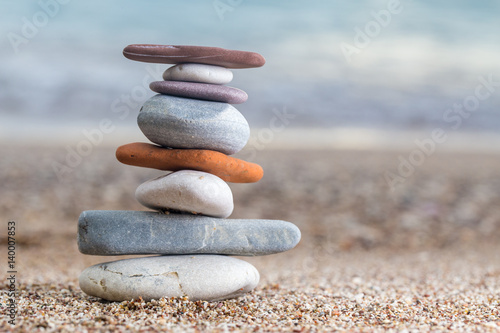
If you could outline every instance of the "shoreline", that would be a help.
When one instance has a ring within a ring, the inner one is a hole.
[[[418,141],[421,146],[430,140],[434,141],[435,151],[460,153],[485,153],[500,154],[500,133],[496,132],[464,131],[443,131],[444,142],[440,141],[435,141],[432,134],[434,129],[418,130],[398,130],[356,127],[338,127],[334,128],[286,128],[279,131],[268,128],[252,128],[249,141],[241,152],[271,150],[311,150],[396,151],[404,152],[419,149]],[[117,147],[124,144],[134,142],[150,142],[136,126],[116,126],[112,124],[106,128],[97,123],[80,124],[79,126],[36,124],[27,124],[21,129],[8,121],[0,124],[0,146],[30,146],[53,147],[75,146],[84,141],[88,141],[95,147]]]

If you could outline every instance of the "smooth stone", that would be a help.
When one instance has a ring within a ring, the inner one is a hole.
[[[236,88],[220,85],[201,83],[174,81],[155,81],[150,84],[150,89],[158,93],[189,98],[213,101],[234,104],[239,104],[243,103],[248,99],[248,95],[242,90]]]
[[[122,163],[134,166],[152,168],[167,171],[176,171],[188,169],[202,171],[215,175],[227,182],[242,183],[250,183],[259,181],[263,176],[263,170],[260,165],[232,157],[215,151],[207,150],[185,149],[168,149],[147,143],[132,143],[118,147],[116,153],[116,158]]]
[[[173,255],[184,254],[219,254],[245,256],[255,256],[266,255],[283,252],[291,249],[297,245],[301,236],[300,230],[292,223],[280,220],[224,219],[197,215],[183,214],[166,214],[149,211],[100,211],[84,211],[80,216],[78,224],[78,245],[81,253],[91,255],[163,254]]]
[[[197,63],[213,65],[229,68],[249,68],[260,67],[264,65],[265,61],[264,57],[257,53],[244,51],[231,50],[215,47],[193,46],[167,45],[136,44],[126,46],[123,52],[124,56],[129,59],[137,61],[156,63],[176,64],[183,63]]]
[[[167,81],[178,81],[195,82],[213,84],[226,84],[232,81],[233,77],[232,71],[224,67],[195,63],[186,63],[173,66],[167,69],[163,74],[163,79]]]
[[[149,140],[164,147],[173,148],[205,149],[217,151],[230,155],[239,152],[246,144],[249,138],[250,130],[248,123],[241,113],[234,107],[226,103],[207,101],[157,94],[146,101],[140,111],[137,120],[140,129]]]
[[[256,268],[247,262],[231,257],[214,255],[197,255],[193,256],[161,256],[127,259],[97,264],[87,268],[82,272],[79,278],[80,288],[88,295],[102,298],[111,301],[126,301],[141,298],[145,301],[158,300],[163,297],[167,298],[187,296],[191,301],[217,301],[241,296],[255,288],[259,281],[260,277]]]
[[[192,170],[182,170],[147,181],[139,186],[135,193],[136,199],[143,205],[149,208],[157,210],[175,210],[216,217],[225,218],[232,214],[234,206],[232,193],[230,187],[220,178],[209,173]]]

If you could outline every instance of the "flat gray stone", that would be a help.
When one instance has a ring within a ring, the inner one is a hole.
[[[221,152],[228,155],[235,154],[243,148],[249,139],[250,129],[246,120],[236,108],[226,103],[208,101],[158,94],[147,100],[142,107],[137,119],[140,129],[149,140],[164,147],[175,148],[207,149]]]
[[[296,246],[300,240],[300,231],[293,223],[277,220],[262,220],[224,219],[195,215],[137,211],[84,211],[80,216],[78,226],[78,246],[81,253],[92,255],[160,254],[220,254],[246,256],[266,255],[286,251]]]
[[[155,81],[150,84],[150,89],[158,93],[182,97],[190,98],[234,104],[239,104],[243,103],[248,99],[248,95],[242,90],[235,88],[222,85],[217,85],[204,83],[200,83],[176,81]]]
[[[157,210],[174,210],[216,217],[225,218],[231,215],[234,207],[233,198],[231,190],[227,183],[218,177],[209,173],[192,170],[181,170],[147,181],[139,186],[136,191],[135,196],[140,203],[149,208]]]
[[[173,66],[167,69],[163,74],[163,79],[167,81],[179,81],[194,82],[214,84],[227,84],[233,79],[233,75],[232,71],[224,67],[204,64],[192,63],[185,63]]]
[[[128,259],[98,264],[87,268],[82,272],[79,278],[80,288],[88,295],[102,298],[111,301],[124,301],[142,298],[146,301],[155,299],[186,296],[192,301],[202,300],[207,301],[215,301],[232,298],[239,297],[255,288],[259,281],[259,274],[255,267],[244,261],[231,257],[212,255],[196,255],[194,256],[162,256]]]

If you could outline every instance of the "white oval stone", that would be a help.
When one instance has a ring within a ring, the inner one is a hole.
[[[227,183],[218,177],[209,173],[192,170],[181,170],[145,182],[138,187],[135,194],[138,201],[143,205],[149,208],[157,210],[164,210],[169,209],[199,214],[216,217],[225,218],[231,215],[234,207],[233,198],[231,190]]]
[[[232,81],[233,75],[232,71],[226,68],[219,66],[191,63],[185,63],[173,66],[167,69],[163,74],[163,79],[167,81],[181,81],[205,83],[216,84],[226,84]]]
[[[97,264],[87,268],[82,272],[79,278],[80,288],[88,295],[102,298],[111,301],[123,301],[142,298],[146,301],[154,299],[188,296],[191,301],[203,300],[208,301],[215,301],[238,297],[254,289],[259,281],[260,277],[256,268],[247,262],[231,257],[216,255],[182,255],[178,256],[162,256],[128,259]]]

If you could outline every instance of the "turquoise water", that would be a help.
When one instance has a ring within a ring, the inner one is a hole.
[[[358,126],[403,129],[428,128],[446,123],[445,114],[454,103],[462,103],[474,92],[482,77],[493,75],[494,80],[500,81],[500,1],[401,1],[398,14],[391,14],[390,21],[369,39],[369,44],[347,59],[341,45],[355,46],[356,28],[363,30],[375,21],[372,14],[387,10],[390,1],[160,1],[72,1],[54,6],[54,1],[0,1],[1,52],[0,57],[0,116],[31,121],[41,119],[73,124],[82,121],[97,121],[106,115],[113,115],[113,103],[122,103],[122,96],[131,94],[142,81],[158,79],[165,66],[156,67],[127,60],[121,54],[123,47],[133,43],[208,45],[259,52],[267,58],[267,64],[261,69],[235,70],[235,78],[230,85],[243,89],[250,95],[248,102],[238,107],[253,126],[266,126],[273,108],[286,108],[298,116],[292,126]],[[475,112],[461,123],[459,130],[500,130],[500,86],[486,99],[481,101]],[[133,124],[141,102],[154,93],[149,92],[132,103],[129,116],[121,120],[125,124]],[[26,23],[39,25],[27,38],[23,33]],[[53,15],[44,22],[44,6]]]

